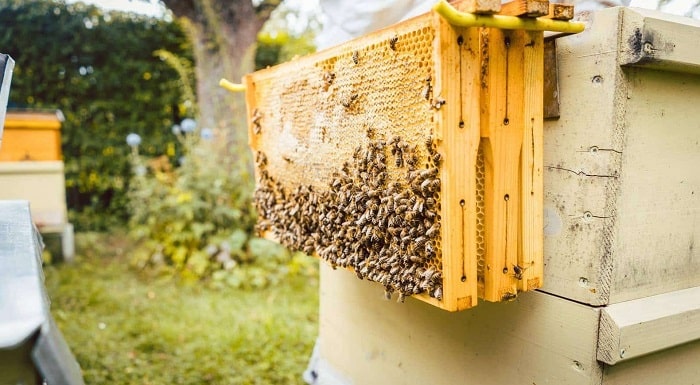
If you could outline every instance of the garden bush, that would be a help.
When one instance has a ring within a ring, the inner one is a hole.
[[[139,149],[143,144],[135,133],[126,138],[133,151],[130,157],[134,175],[129,192],[131,216],[130,233],[141,246],[134,252],[133,263],[140,268],[149,267],[159,269],[168,274],[177,274],[186,280],[198,280],[206,277],[213,286],[259,288],[274,284],[288,274],[303,273],[315,274],[314,263],[305,255],[291,253],[280,245],[254,236],[255,212],[251,204],[252,178],[247,165],[236,162],[233,157],[222,157],[216,133],[206,128],[200,129],[193,120],[187,119],[171,129],[184,151],[177,167],[173,167],[167,157],[148,157],[140,155]]]

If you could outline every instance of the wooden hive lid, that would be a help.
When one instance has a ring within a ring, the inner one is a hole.
[[[5,120],[5,129],[37,129],[60,130],[62,124],[65,119],[61,110],[45,110],[23,109],[14,109],[9,111],[8,109]]]

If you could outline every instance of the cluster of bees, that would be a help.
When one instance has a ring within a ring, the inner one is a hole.
[[[427,138],[424,152],[395,136],[388,142],[374,139],[374,132],[368,131],[368,144],[355,149],[351,162],[345,162],[340,170],[334,173],[327,189],[316,191],[313,186],[301,185],[291,190],[286,189],[268,173],[265,153],[257,152],[258,183],[255,194],[255,202],[259,217],[258,230],[262,233],[269,232],[288,248],[318,255],[335,267],[351,268],[360,279],[366,278],[384,285],[387,300],[397,291],[400,302],[407,296],[425,293],[437,299],[442,299],[442,278],[441,274],[439,196],[440,186],[439,171],[441,156],[435,151],[433,139]]]

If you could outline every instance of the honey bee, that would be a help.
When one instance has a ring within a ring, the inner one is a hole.
[[[406,302],[405,301],[405,294],[403,292],[399,292],[398,299],[397,297],[397,302],[402,303]]]
[[[514,301],[517,297],[517,295],[516,293],[506,292],[502,295],[501,300],[502,301],[506,301],[510,302]]]
[[[261,127],[260,120],[262,119],[262,115],[260,111],[256,108],[255,108],[253,112],[253,117],[252,115],[251,121],[253,125],[253,133],[257,135],[261,133]]]
[[[389,45],[391,49],[392,50],[396,50],[396,44],[398,41],[398,36],[395,35],[389,39]]]
[[[414,241],[415,246],[418,247],[422,247],[426,244],[427,240],[427,238],[423,236],[418,236]]]
[[[365,213],[354,223],[359,226],[364,226],[369,220],[367,213]]]
[[[424,170],[422,170],[419,174],[421,179],[426,180],[424,179],[436,177],[439,171],[438,168],[434,167]]]
[[[446,102],[443,98],[439,97],[435,99],[434,98],[431,104],[431,107],[437,110],[439,110]]]
[[[393,236],[397,236],[398,234],[401,230],[399,227],[396,227],[400,224],[399,219],[399,217],[392,215],[393,216],[389,216],[387,220],[387,224],[389,227],[390,232]],[[392,228],[397,234],[395,234],[391,232]]]
[[[435,165],[435,166],[439,166],[441,162],[442,157],[441,154],[436,152],[432,157],[432,160]]]
[[[295,216],[296,214],[300,209],[300,205],[298,204],[293,206],[292,206],[288,212],[288,215],[291,216]]]
[[[419,199],[421,200],[416,200],[413,207],[413,211],[417,212],[418,213],[422,213],[424,212],[425,204],[423,199]]]
[[[260,151],[257,151],[256,154],[256,163],[260,166],[265,166],[267,163],[267,159],[264,153]]]
[[[425,234],[426,236],[431,238],[437,235],[439,231],[440,227],[440,225],[439,223],[435,223],[427,230]]]
[[[393,290],[387,287],[384,291],[384,298],[388,301],[390,301],[392,298]]]
[[[430,93],[432,88],[429,82],[428,84],[426,84],[421,92],[421,96],[426,100],[429,100],[430,98]]]
[[[433,293],[433,297],[439,300],[442,300],[442,289],[443,288],[439,287],[435,289]]]
[[[394,194],[393,198],[395,202],[396,201],[400,201],[402,199],[406,199],[409,195],[407,191],[402,191],[402,192]]]
[[[262,116],[262,115],[258,108],[255,108],[253,112],[252,119],[252,121],[254,124],[259,122],[261,120]]]
[[[417,155],[413,152],[411,152],[410,155],[406,156],[405,157],[405,163],[411,167],[415,167],[418,161],[418,159]]]
[[[360,146],[356,147],[353,153],[353,159],[357,160],[358,159],[360,158],[362,152],[362,148],[363,147]]]
[[[335,78],[335,74],[331,72],[327,71],[323,73],[323,82],[324,80],[323,90],[326,91],[328,90],[330,86],[333,82]]]
[[[376,211],[379,209],[379,205],[373,200],[369,200],[371,201],[367,202],[366,208],[371,211]],[[369,193],[368,192],[368,197],[370,197]]]
[[[379,277],[377,281],[384,285],[390,293],[394,291],[389,287],[389,286],[391,282],[391,276],[389,275],[384,272],[379,274]]]
[[[517,280],[521,280],[523,279],[523,275],[525,271],[527,268],[526,267],[522,267],[516,264],[513,264],[513,272],[514,270],[513,277],[517,279]]]
[[[386,156],[384,155],[385,154],[380,152],[375,155],[375,163],[384,163],[386,160]]]
[[[383,234],[381,230],[377,227],[373,227],[371,231],[371,240],[375,242],[378,241],[383,238]]]
[[[425,141],[425,144],[428,151],[431,152],[433,151],[433,140],[431,136],[428,136]]]
[[[414,211],[411,211],[409,210],[405,212],[404,219],[407,222],[412,222],[416,217],[416,215]]]
[[[395,165],[398,169],[399,168],[403,167],[404,161],[402,152],[397,152],[395,155]]]
[[[434,180],[429,179],[425,179],[420,185],[420,189],[422,193],[427,195],[428,194],[432,191],[432,181]]]
[[[351,96],[347,99],[344,99],[341,103],[345,108],[349,108],[352,104],[359,96],[357,93],[350,95]]]
[[[397,227],[388,227],[387,230],[392,236],[396,237],[401,233],[401,229]]]
[[[352,56],[352,60],[355,65],[359,64],[359,52],[356,50],[354,50]]]
[[[367,277],[370,271],[369,270],[369,266],[366,262],[360,269],[361,274],[366,277]]]
[[[394,212],[397,214],[401,214],[405,212],[408,208],[406,205],[399,205],[394,208]]]
[[[376,180],[382,183],[387,179],[388,175],[386,172],[382,171],[376,175]]]
[[[423,194],[423,192],[421,188],[421,184],[420,180],[416,179],[410,185],[411,191],[416,194]]]

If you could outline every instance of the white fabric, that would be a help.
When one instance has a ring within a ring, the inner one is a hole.
[[[416,0],[320,0],[320,5],[326,17],[326,22],[322,31],[316,39],[317,48],[321,49],[336,45],[361,35],[390,25],[405,19],[427,12],[435,1]]]
[[[317,49],[322,49],[339,44],[351,39],[426,12],[433,6],[436,0],[318,0],[326,18],[323,29],[316,39]],[[591,11],[613,6],[628,6],[631,0],[553,0],[553,2],[574,3],[576,12]]]

